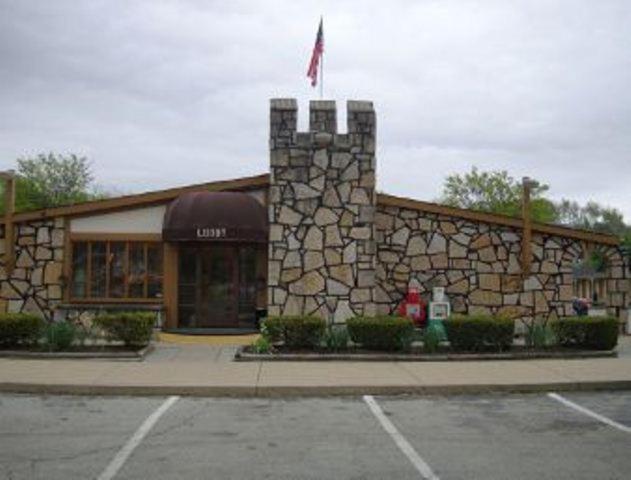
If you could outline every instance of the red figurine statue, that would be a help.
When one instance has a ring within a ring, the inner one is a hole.
[[[426,304],[420,296],[420,286],[417,281],[412,280],[409,285],[406,295],[400,304],[398,310],[399,315],[411,318],[416,326],[422,328],[426,326]]]

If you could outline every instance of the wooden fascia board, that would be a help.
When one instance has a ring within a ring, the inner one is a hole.
[[[205,190],[212,191],[235,190],[249,190],[269,186],[269,174],[258,175],[258,176],[222,181],[205,183],[170,189],[99,200],[72,205],[15,214],[12,220],[16,223],[58,217],[70,217],[110,212],[135,207],[151,206],[169,201],[186,192]]]
[[[404,208],[460,218],[477,222],[487,223],[505,226],[517,229],[523,229],[523,223],[521,219],[506,216],[447,206],[379,193],[377,193],[377,203],[386,206]],[[594,243],[616,246],[620,243],[616,236],[559,226],[536,223],[532,223],[533,232],[583,240]]]

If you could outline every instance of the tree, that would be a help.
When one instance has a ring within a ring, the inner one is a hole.
[[[507,215],[516,217],[521,215],[522,185],[504,171],[481,172],[474,166],[471,171],[462,175],[454,174],[448,176],[443,187],[441,202],[451,206]],[[531,191],[531,216],[534,221],[541,222],[553,222],[556,218],[555,205],[542,195],[550,188],[544,184],[538,183]]]
[[[625,224],[623,214],[615,208],[605,207],[593,201],[588,202],[585,206],[580,206],[577,202],[564,199],[556,205],[557,215],[557,222],[572,227],[590,230],[617,235],[622,237],[631,235],[631,228]]]
[[[71,154],[67,156],[49,153],[30,158],[21,158],[17,160],[18,166],[16,180],[16,211],[20,211],[52,207],[77,203],[103,197],[104,193],[98,193],[92,184],[93,178],[89,162],[86,158]],[[4,212],[4,199],[2,195],[1,205]]]

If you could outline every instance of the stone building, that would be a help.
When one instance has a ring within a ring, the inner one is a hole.
[[[556,317],[573,314],[571,302],[575,295],[590,295],[597,287],[575,275],[577,265],[596,249],[607,259],[607,269],[599,274],[597,285],[599,298],[614,315],[625,313],[629,300],[629,273],[615,237],[558,226],[526,223],[521,219],[456,208],[376,192],[376,116],[371,102],[347,102],[347,132],[338,134],[336,104],[331,101],[312,101],[309,113],[309,132],[297,132],[298,107],[294,99],[273,99],[270,112],[270,174],[133,195],[44,210],[18,213],[10,220],[14,233],[14,256],[11,262],[3,227],[0,233],[0,311],[35,312],[49,319],[85,311],[145,309],[161,313],[163,328],[185,330],[255,329],[256,319],[266,312],[271,315],[316,314],[338,323],[353,315],[387,314],[396,308],[412,279],[417,279],[426,294],[435,286],[444,286],[454,312],[485,312],[506,314],[518,318],[537,316]],[[526,266],[522,257],[524,244],[532,251]]]

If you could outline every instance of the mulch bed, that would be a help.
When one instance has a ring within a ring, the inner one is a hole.
[[[617,357],[617,351],[613,350],[607,351],[564,349],[532,350],[522,346],[514,346],[510,351],[502,352],[452,352],[445,350],[434,353],[426,353],[416,350],[409,352],[386,352],[370,351],[359,349],[351,349],[344,352],[335,352],[304,350],[293,350],[276,347],[273,352],[264,354],[254,353],[249,345],[239,348],[235,355],[235,360],[240,361],[431,361],[513,360],[546,359],[576,359]]]
[[[52,351],[45,348],[47,347],[26,347],[7,349],[0,349],[0,358],[19,358],[42,359],[71,359],[75,358],[96,359],[130,359],[141,360],[154,349],[153,343],[136,349],[120,345],[106,345],[78,346],[68,350],[62,351]]]

